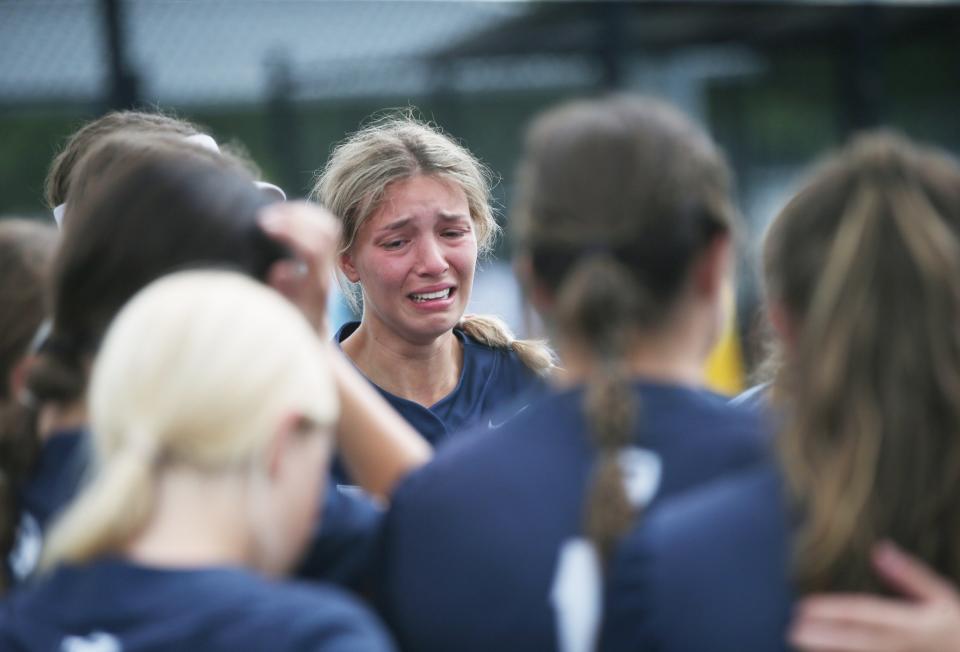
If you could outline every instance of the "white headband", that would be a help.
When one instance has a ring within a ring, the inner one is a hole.
[[[193,134],[183,139],[209,151],[220,153],[220,149],[214,139],[210,136],[206,134]],[[253,183],[267,196],[277,201],[285,201],[287,197],[284,191],[278,186],[267,182],[259,181]],[[63,219],[66,208],[66,201],[56,206],[52,211],[56,223],[58,227],[62,227]]]
[[[198,133],[185,138],[186,141],[194,143],[205,149],[219,154],[221,150],[214,139],[210,135]],[[265,194],[279,201],[286,201],[286,193],[278,186],[262,181],[254,181],[254,184]]]

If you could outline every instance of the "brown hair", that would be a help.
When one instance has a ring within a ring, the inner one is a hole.
[[[658,326],[681,293],[692,264],[717,235],[730,232],[735,215],[729,199],[730,177],[726,163],[706,134],[672,108],[652,99],[620,96],[603,99],[569,102],[540,116],[528,131],[520,178],[515,223],[520,244],[530,257],[535,278],[557,297],[555,325],[560,334],[586,346],[598,360],[585,394],[585,412],[598,452],[585,509],[585,529],[605,560],[618,539],[633,521],[634,514],[626,496],[617,454],[629,443],[638,408],[628,385],[624,359],[637,335],[645,329]]]
[[[74,173],[70,186],[71,204],[61,246],[52,271],[52,300],[53,326],[42,356],[29,380],[38,400],[70,401],[81,396],[85,385],[84,359],[95,352],[110,320],[133,294],[155,278],[187,266],[231,264],[256,278],[263,279],[270,264],[284,255],[285,251],[262,233],[257,224],[257,212],[270,201],[257,190],[249,176],[230,159],[170,136],[137,136],[118,134],[105,138],[84,157]]]
[[[26,385],[34,400],[28,414],[18,422],[19,430],[8,435],[29,458],[22,460],[21,468],[31,467],[37,452],[36,413],[46,403],[69,403],[83,398],[87,382],[87,363],[95,354],[110,321],[131,296],[154,279],[180,269],[205,266],[229,267],[262,280],[271,264],[288,253],[263,234],[257,223],[258,210],[269,202],[231,160],[170,136],[136,136],[123,132],[103,138],[78,164],[70,183],[70,217],[62,233],[61,243],[50,272],[50,304],[53,326],[30,367]],[[7,544],[12,536],[13,521],[4,524],[0,538]]]
[[[9,384],[10,375],[27,350],[45,315],[44,290],[48,267],[57,242],[57,231],[52,227],[28,220],[7,218],[0,221],[0,330],[0,371],[4,379],[0,387],[0,559],[6,559],[12,549],[16,524],[16,488],[29,472],[36,454],[36,438],[20,436],[30,428],[23,421],[29,418],[29,411],[20,405]],[[0,571],[0,594],[7,586],[9,579]]]
[[[960,581],[960,401],[960,185],[960,166],[941,152],[917,146],[897,135],[877,133],[861,136],[823,164],[776,218],[765,237],[764,264],[769,297],[783,306],[797,332],[787,362],[776,381],[788,399],[784,429],[779,439],[780,457],[790,491],[805,516],[795,540],[795,564],[801,590],[873,591],[884,588],[871,571],[869,550],[879,539],[890,538],[955,581]]]
[[[341,221],[340,253],[348,251],[353,245],[360,227],[378,209],[388,185],[420,174],[433,175],[463,189],[477,233],[478,248],[481,255],[489,253],[500,230],[490,205],[491,172],[467,149],[434,125],[416,119],[411,111],[385,116],[349,136],[335,148],[325,167],[319,174],[311,196],[331,211]],[[490,347],[512,349],[526,366],[541,374],[549,373],[553,367],[553,355],[543,342],[528,340],[517,340],[501,320],[488,316],[464,315],[458,326],[472,338]],[[355,293],[346,292],[354,308],[359,308]]]
[[[186,136],[205,133],[200,127],[188,121],[157,112],[131,111],[115,111],[88,122],[70,136],[61,150],[52,161],[45,182],[45,199],[50,209],[66,202],[73,171],[85,153],[103,137],[122,131],[128,131],[133,134],[160,134]]]

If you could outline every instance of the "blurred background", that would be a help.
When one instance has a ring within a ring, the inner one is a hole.
[[[412,106],[460,139],[501,176],[495,194],[502,218],[507,219],[514,170],[525,124],[538,111],[559,100],[619,89],[664,96],[704,123],[723,146],[737,173],[740,206],[745,216],[744,259],[738,285],[739,331],[747,368],[756,360],[757,287],[752,268],[758,237],[806,165],[857,129],[887,124],[915,137],[960,152],[960,6],[943,2],[794,2],[778,1],[498,2],[317,0],[0,0],[0,214],[50,218],[41,193],[47,165],[65,138],[82,123],[112,108],[157,107],[205,125],[219,141],[240,143],[260,167],[264,178],[285,188],[291,197],[305,196],[334,143],[377,110]],[[517,330],[525,330],[520,297],[507,265],[508,237],[478,279],[473,310],[502,313]]]

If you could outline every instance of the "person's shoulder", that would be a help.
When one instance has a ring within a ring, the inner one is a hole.
[[[189,570],[171,570],[143,567],[119,559],[101,559],[86,565],[60,567],[36,585],[13,594],[4,606],[6,623],[0,620],[1,635],[28,642],[27,649],[53,649],[54,642],[78,632],[102,631],[119,640],[149,635],[157,649],[202,649],[211,651],[245,649],[268,649],[286,652],[313,650],[392,650],[392,644],[376,618],[353,598],[334,587],[274,581],[244,569],[227,567]],[[104,595],[102,600],[91,602],[88,595],[99,589]]]
[[[690,410],[678,413],[680,419],[686,418],[714,425],[708,432],[726,431],[730,436],[746,438],[755,441],[761,440],[765,442],[769,439],[771,424],[764,413],[748,405],[732,403],[729,398],[706,389],[693,392],[694,398]]]
[[[613,575],[619,579],[612,586],[619,584],[658,585],[658,579],[665,583],[685,577],[700,578],[705,568],[718,568],[719,574],[725,574],[734,567],[729,557],[782,545],[785,540],[785,506],[779,473],[771,466],[764,465],[719,479],[666,500],[643,517],[625,537],[618,548]],[[719,560],[723,560],[725,565],[713,566]]]
[[[644,517],[622,541],[611,567],[607,596],[608,612],[605,627],[605,650],[630,649],[641,641],[647,646],[654,642],[664,650],[701,649],[779,649],[766,643],[781,640],[789,603],[788,559],[789,515],[778,470],[767,465],[729,476],[667,500]]]
[[[392,496],[386,531],[392,535],[397,527],[408,533],[430,524],[449,522],[464,523],[464,528],[479,521],[481,515],[503,513],[505,494],[526,495],[544,485],[537,465],[550,465],[558,459],[581,458],[589,443],[579,432],[579,404],[565,395],[548,394],[540,400],[519,406],[505,421],[494,421],[493,427],[486,421],[440,445],[431,461],[405,478]],[[411,537],[434,536],[424,532]]]
[[[225,631],[225,649],[229,649],[230,641],[236,641],[237,649],[258,647],[251,642],[260,641],[270,649],[283,650],[392,650],[393,646],[383,627],[370,611],[345,591],[326,584],[298,582],[275,582],[261,579],[243,602],[242,614],[238,613],[233,626]]]
[[[569,424],[571,415],[580,414],[577,402],[564,401],[556,392],[546,389],[542,392],[518,395],[495,410],[479,423],[444,442],[437,448],[435,456],[428,464],[411,474],[403,484],[414,485],[436,481],[442,478],[470,480],[479,476],[484,477],[516,459],[523,458],[525,449],[542,446],[543,435],[563,424]]]
[[[669,387],[650,387],[641,385],[640,404],[641,413],[646,415],[649,431],[666,448],[674,447],[682,443],[684,448],[697,447],[701,452],[700,459],[714,459],[715,454],[729,460],[731,468],[764,460],[769,456],[771,424],[760,411],[730,404],[729,398],[704,389]]]
[[[688,530],[742,532],[739,526],[756,522],[755,518],[760,512],[768,516],[781,514],[786,507],[781,476],[778,470],[771,464],[763,464],[751,469],[724,477],[665,501],[660,507],[651,514],[647,522],[640,525],[639,530],[646,529],[651,537],[669,539],[685,537]],[[755,533],[756,528],[747,528]]]
[[[708,417],[723,416],[727,421],[755,424],[759,422],[756,413],[745,406],[732,400],[727,396],[715,392],[706,388],[689,389],[686,393],[686,400],[691,408],[689,412],[699,417]]]
[[[483,475],[501,445],[500,441],[509,428],[504,428],[500,431],[490,432],[486,424],[480,424],[461,433],[437,448],[434,456],[427,464],[413,471],[402,480],[392,496],[388,514],[394,521],[397,513],[418,504],[430,510],[440,509],[443,504],[456,502],[453,485],[469,484],[475,476]]]

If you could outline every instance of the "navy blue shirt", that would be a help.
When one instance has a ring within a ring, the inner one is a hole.
[[[15,585],[26,582],[38,563],[46,531],[54,519],[77,495],[86,476],[91,460],[90,437],[85,429],[57,432],[45,441],[36,466],[28,481],[18,488],[19,523],[14,547],[6,562]],[[365,580],[375,549],[375,535],[383,511],[370,499],[355,492],[341,491],[332,480],[327,483],[320,522],[296,575],[356,587]]]
[[[660,508],[625,538],[609,572],[602,652],[646,651],[673,652],[708,649],[712,652],[777,651],[787,649],[786,638],[793,598],[789,575],[789,538],[791,521],[779,473],[771,465],[714,483],[662,504]]]
[[[481,437],[459,437],[401,485],[395,495],[383,530],[383,609],[403,648],[427,652],[433,650],[556,650],[556,620],[549,599],[561,545],[581,533],[584,497],[595,454],[581,407],[583,392],[578,389],[547,396],[502,427]],[[632,387],[640,407],[634,442],[659,457],[662,469],[658,496],[672,495],[728,472],[753,465],[766,456],[766,442],[757,413],[729,406],[724,398],[706,391],[638,382]]]
[[[382,518],[382,508],[358,488],[339,486],[330,480],[325,495],[320,522],[295,573],[300,578],[329,581],[361,591],[371,579],[369,575],[377,553],[376,534]]]
[[[463,366],[458,384],[452,392],[429,408],[390,393],[375,385],[386,400],[415,429],[434,446],[449,436],[484,424],[489,428],[496,428],[518,411],[545,388],[544,381],[521,361],[515,352],[510,349],[493,348],[479,343],[458,329],[454,329],[454,334],[463,345]],[[340,328],[335,337],[336,343],[341,344],[359,327],[360,322],[349,322]]]
[[[15,585],[24,582],[33,571],[38,561],[43,542],[43,535],[53,519],[77,493],[84,478],[89,460],[89,440],[84,429],[74,429],[55,433],[44,441],[35,467],[29,479],[17,489],[18,526],[15,543],[10,555],[6,562]]]
[[[220,568],[177,570],[144,567],[114,558],[104,558],[85,565],[62,567],[34,586],[12,595],[0,608],[0,648],[6,652],[46,652],[50,650],[112,652],[154,652],[192,650],[209,652],[245,650],[296,651],[380,651],[393,649],[391,642],[373,616],[348,596],[332,588],[269,581],[246,570],[224,567]]]

